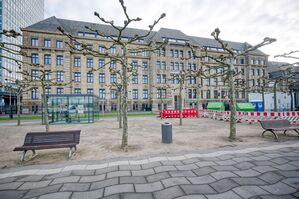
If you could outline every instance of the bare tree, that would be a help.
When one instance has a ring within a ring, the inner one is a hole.
[[[218,63],[224,68],[223,77],[228,83],[229,91],[230,107],[231,111],[230,118],[230,130],[229,139],[232,141],[236,140],[236,101],[235,90],[236,92],[235,85],[235,76],[236,72],[234,64],[234,60],[235,60],[239,57],[243,56],[261,47],[272,43],[276,41],[275,39],[266,37],[262,42],[256,45],[252,46],[250,46],[243,51],[237,51],[227,45],[229,44],[223,40],[219,37],[220,35],[220,31],[217,27],[211,34],[215,40],[219,43],[221,47],[224,51],[224,53],[218,56],[211,56],[208,52],[207,48],[203,48],[204,54],[202,55],[197,55],[193,48],[189,45],[191,48],[193,52],[194,56],[201,59],[206,57]]]
[[[154,21],[152,25],[149,25],[149,30],[144,35],[140,35],[136,34],[130,38],[124,38],[123,36],[125,31],[131,23],[142,21],[140,17],[132,18],[128,15],[127,8],[125,5],[123,0],[119,0],[122,10],[125,16],[125,18],[123,26],[116,26],[113,20],[107,20],[101,16],[98,12],[93,13],[101,22],[110,26],[115,30],[116,34],[114,35],[107,35],[94,27],[85,26],[85,28],[100,37],[110,39],[111,43],[110,47],[106,47],[106,50],[110,50],[111,48],[120,47],[122,52],[114,54],[107,51],[103,53],[98,51],[94,51],[84,44],[80,42],[72,35],[67,33],[60,27],[57,28],[73,42],[81,45],[83,50],[90,55],[97,57],[105,57],[115,61],[120,64],[120,79],[122,86],[121,91],[122,103],[121,101],[123,130],[121,147],[124,151],[128,151],[128,124],[127,120],[128,98],[128,85],[130,77],[134,74],[134,66],[128,61],[132,54],[141,53],[145,51],[149,52],[153,52],[158,49],[166,43],[162,43],[159,47],[152,43],[139,47],[134,46],[136,42],[146,39],[150,35],[153,29],[166,14],[163,13],[158,19]]]

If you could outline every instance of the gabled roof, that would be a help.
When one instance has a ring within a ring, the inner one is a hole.
[[[87,26],[97,30],[102,33],[108,36],[117,36],[117,31],[109,25],[92,23],[87,22],[70,20],[57,18],[54,16],[51,17],[27,27],[22,30],[36,30],[52,32],[58,32],[57,27],[61,26],[66,32],[75,36],[79,33],[93,33],[84,27]],[[157,42],[161,42],[165,39],[174,40],[179,43],[189,42],[193,45],[209,47],[218,48],[222,47],[218,42],[211,38],[206,38],[193,36],[189,36],[185,34],[180,30],[164,28],[160,28],[159,31],[153,31],[146,39],[145,37],[145,42],[149,42],[152,41]],[[128,38],[132,38],[136,35],[146,35],[149,31],[147,30],[132,28],[128,28],[123,31],[122,37]],[[251,45],[245,42],[241,43],[242,42],[225,41],[228,43],[228,47],[232,48],[235,50],[243,51]],[[252,54],[265,55],[264,53],[259,50],[255,50]]]

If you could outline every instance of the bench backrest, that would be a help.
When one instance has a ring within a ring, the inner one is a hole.
[[[60,144],[72,143],[76,143],[79,144],[80,140],[80,134],[81,130],[74,130],[70,131],[63,131],[43,132],[33,132],[27,133],[25,138],[24,145],[24,146],[41,145]]]
[[[289,120],[260,120],[262,121],[258,121],[260,122],[262,127],[265,129],[270,129],[279,128],[290,127],[291,125]]]

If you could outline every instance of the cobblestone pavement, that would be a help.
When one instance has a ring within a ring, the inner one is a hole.
[[[299,198],[299,143],[297,142],[272,143],[256,146],[225,148],[176,154],[170,154],[151,157],[142,157],[105,161],[76,163],[72,162],[67,165],[42,165],[0,170],[0,199],[11,198],[32,198],[45,199],[49,198],[66,199],[99,198],[120,199],[165,199],[169,198],[190,199],[211,199],[268,198]]]

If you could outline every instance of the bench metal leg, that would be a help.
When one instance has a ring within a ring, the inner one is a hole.
[[[270,132],[274,135],[276,141],[278,141],[278,137],[274,131],[272,130],[265,130],[264,132],[263,130],[262,137],[264,137],[265,132],[269,131]]]
[[[21,157],[21,161],[23,162],[25,158],[25,153],[26,155],[27,150],[24,150]]]
[[[297,129],[294,129],[294,130],[298,135],[299,138],[299,133]]]
[[[72,151],[72,147],[70,147],[69,156],[68,155],[69,160],[71,157],[73,152]]]
[[[286,135],[287,129],[286,131],[285,129],[283,134]]]
[[[35,156],[36,154],[36,152],[33,148],[32,153],[33,153],[32,156]]]

